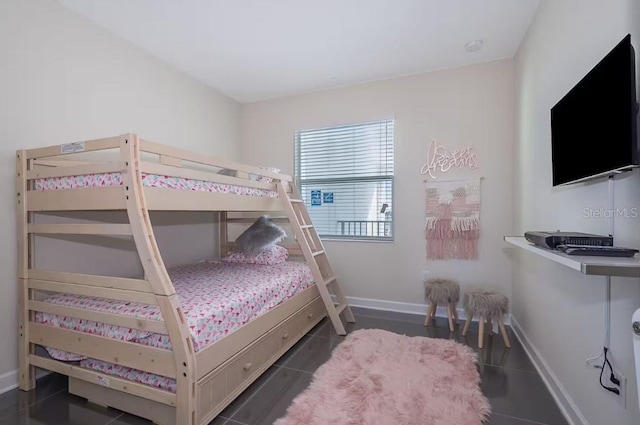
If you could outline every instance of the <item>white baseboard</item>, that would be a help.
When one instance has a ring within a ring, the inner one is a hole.
[[[14,370],[0,375],[0,394],[2,394],[18,387],[18,370]]]
[[[354,297],[346,297],[350,306],[366,308],[377,310],[388,311],[412,314],[424,316],[426,315],[428,308],[428,304],[404,303],[406,302],[391,301]],[[447,310],[442,306],[438,306],[436,312],[436,317],[447,317]],[[462,320],[466,320],[466,313],[462,307],[458,307],[456,308],[459,318]],[[506,315],[504,323],[506,324],[510,324],[510,315]]]
[[[589,425],[589,423],[561,383],[540,352],[522,329],[516,319],[513,316],[511,322],[512,329],[515,335],[520,342],[557,404],[570,425]]]

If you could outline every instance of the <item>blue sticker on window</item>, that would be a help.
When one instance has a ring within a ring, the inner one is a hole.
[[[322,194],[321,190],[311,190],[311,206],[320,206],[322,203]]]
[[[333,204],[334,202],[334,193],[332,192],[325,192],[321,195],[323,195],[323,198],[322,202],[326,204]]]

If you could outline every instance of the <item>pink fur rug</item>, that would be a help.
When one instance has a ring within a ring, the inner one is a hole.
[[[490,416],[491,407],[479,388],[480,377],[476,367],[477,355],[472,349],[454,341],[421,337],[409,337],[378,329],[353,331],[333,352],[331,359],[317,370],[309,387],[294,399],[285,417],[277,420],[273,425],[479,425]]]

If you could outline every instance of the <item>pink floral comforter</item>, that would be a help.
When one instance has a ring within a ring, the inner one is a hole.
[[[196,352],[216,341],[313,284],[313,276],[305,262],[289,261],[275,265],[231,264],[218,261],[205,261],[197,264],[174,268],[168,270],[191,331]],[[172,349],[168,336],[91,321],[38,312],[35,318],[36,322],[111,338],[167,349]],[[140,318],[162,320],[158,306],[67,294],[57,294],[47,298],[45,302]],[[58,360],[75,361],[86,359],[82,356],[51,348],[46,348],[50,355]]]
[[[278,198],[277,191],[235,185],[218,183],[199,180],[142,173],[142,185],[150,187],[175,189],[197,191],[227,193],[248,196]],[[78,176],[46,178],[35,180],[34,187],[35,190],[53,190],[96,187],[122,186],[122,177],[121,173],[102,173],[100,174],[94,174]]]

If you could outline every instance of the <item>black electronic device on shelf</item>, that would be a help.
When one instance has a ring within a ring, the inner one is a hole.
[[[525,239],[530,242],[538,246],[550,249],[555,249],[560,245],[602,246],[613,246],[613,237],[609,236],[591,234],[576,232],[566,232],[528,231],[525,234]]]
[[[556,249],[563,252],[568,255],[575,256],[575,255],[584,256],[593,256],[616,257],[632,257],[640,251],[636,249],[623,247],[611,246],[599,246],[581,245],[570,244],[566,245],[560,245],[556,247]]]

